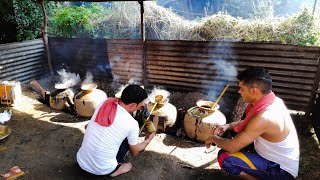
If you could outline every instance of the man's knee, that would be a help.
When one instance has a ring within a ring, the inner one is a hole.
[[[220,168],[226,172],[227,174],[232,175],[239,175],[241,172],[242,171],[238,169],[236,164],[234,163],[234,159],[228,153],[222,149],[218,152],[218,162],[220,166]]]

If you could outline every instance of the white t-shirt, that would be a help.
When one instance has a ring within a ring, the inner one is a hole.
[[[267,141],[261,137],[257,138],[254,143],[255,149],[258,154],[268,160],[280,164],[280,168],[287,171],[289,173],[294,177],[297,177],[298,173],[299,165],[299,157],[300,153],[299,148],[299,143],[297,135],[296,130],[293,123],[289,113],[283,102],[280,98],[276,98],[274,103],[268,107],[269,113],[273,114],[279,118],[282,118],[290,129],[290,132],[286,139],[280,142],[275,143]]]
[[[130,145],[134,145],[138,144],[139,125],[137,121],[122,107],[118,104],[116,115],[113,123],[109,127],[101,126],[95,121],[96,116],[99,110],[104,102],[102,102],[95,111],[87,127],[82,144],[77,154],[77,161],[81,168],[86,171],[96,175],[103,175],[111,173],[115,169],[118,164],[116,157],[120,146],[126,137]]]

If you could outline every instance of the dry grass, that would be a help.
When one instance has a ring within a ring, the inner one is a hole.
[[[299,177],[301,177],[304,179],[309,179],[312,175],[316,180],[316,177],[320,177],[320,163],[319,159],[320,155],[320,147],[319,142],[312,128],[309,133],[303,133],[299,136],[300,142],[300,162],[299,173]]]
[[[319,29],[320,21],[313,16],[310,11],[304,10],[287,18],[270,17],[263,19],[244,19],[237,17],[233,17],[226,13],[220,13],[204,18],[193,20],[188,20],[174,13],[170,10],[158,5],[152,1],[148,1],[144,3],[144,13],[145,33],[146,39],[167,40],[192,40],[196,41],[221,40],[241,41],[250,42],[272,42],[288,44],[309,45],[320,46],[320,31]],[[94,13],[85,23],[91,31],[87,33],[95,38],[100,37],[110,39],[141,39],[141,29],[140,4],[135,1],[127,2],[113,2],[111,7],[105,8],[97,3],[95,7],[99,9],[98,13]],[[69,34],[65,32],[63,34]]]

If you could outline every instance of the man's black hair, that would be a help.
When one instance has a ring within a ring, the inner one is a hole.
[[[124,104],[136,103],[138,104],[140,103],[145,99],[147,98],[147,94],[145,90],[141,87],[138,85],[129,85],[122,91],[121,100]]]
[[[243,71],[237,75],[237,79],[240,81],[243,81],[244,85],[246,86],[259,88],[262,93],[265,94],[269,93],[271,91],[272,87],[272,79],[270,75],[266,69],[261,67],[251,67]]]

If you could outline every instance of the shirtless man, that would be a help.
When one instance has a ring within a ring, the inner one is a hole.
[[[297,177],[298,173],[300,152],[298,139],[295,127],[288,111],[282,100],[274,95],[272,91],[272,80],[266,69],[262,68],[250,68],[238,74],[239,86],[239,91],[244,101],[248,103],[244,120],[230,123],[225,125],[219,126],[213,130],[213,135],[207,138],[205,143],[207,148],[213,143],[221,148],[218,154],[218,161],[221,168],[229,175],[236,175],[248,179],[293,179]],[[234,138],[230,139],[219,137],[227,130],[233,130],[238,133]],[[248,150],[242,149],[254,142],[254,149]]]
[[[139,143],[138,144],[139,128],[138,122],[132,117],[130,113],[144,108],[145,104],[143,101],[147,98],[147,94],[144,89],[137,85],[128,85],[123,91],[120,99],[113,98],[109,98],[98,106],[93,115],[87,127],[82,144],[77,154],[77,162],[82,169],[90,173],[97,175],[108,175],[114,177],[127,172],[131,170],[133,164],[129,163],[124,163],[124,158],[128,150],[130,150],[133,156],[138,154],[143,151],[153,138],[155,133],[148,135],[143,142]]]

